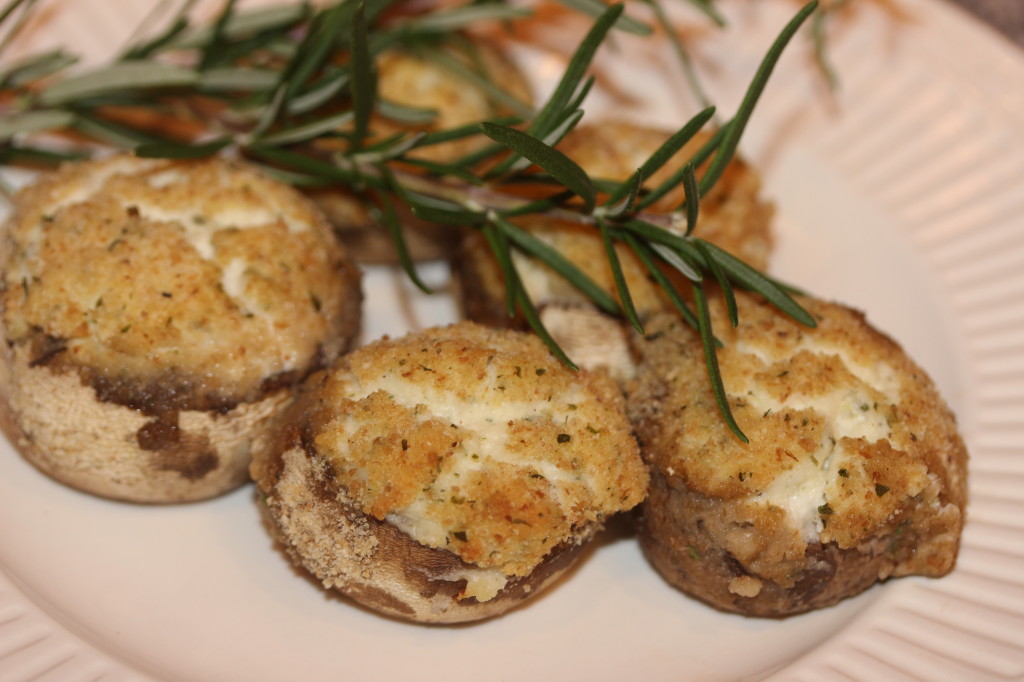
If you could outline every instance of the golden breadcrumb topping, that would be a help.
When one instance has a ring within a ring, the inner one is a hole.
[[[321,414],[313,415],[315,449],[333,463],[336,481],[365,513],[391,522],[424,545],[451,550],[468,563],[514,575],[527,575],[553,547],[573,539],[574,529],[637,505],[645,495],[647,477],[621,403],[621,396],[607,377],[568,370],[534,336],[462,323],[368,345],[350,354],[332,370],[316,396]]]
[[[216,159],[194,162],[146,160],[124,155],[100,161],[65,166],[20,192],[5,234],[3,313],[8,340],[19,343],[46,339],[62,348],[62,359],[116,381],[126,376],[142,382],[175,381],[223,402],[251,399],[268,378],[296,371],[304,373],[320,352],[330,358],[344,341],[338,337],[345,303],[358,285],[354,272],[318,212],[296,192],[243,165]]]
[[[957,432],[955,420],[928,377],[893,341],[869,326],[860,313],[836,304],[803,298],[799,300],[819,322],[815,329],[802,326],[755,297],[740,293],[739,327],[731,328],[721,300],[712,300],[713,322],[724,347],[719,352],[720,369],[736,421],[751,441],[745,445],[726,427],[710,389],[699,337],[674,316],[660,315],[649,323],[646,338],[636,342],[642,356],[640,378],[632,387],[629,404],[649,463],[666,476],[707,497],[745,505],[762,534],[779,539],[778,528],[794,528],[773,560],[777,570],[785,572],[783,557],[799,559],[808,541],[834,542],[843,548],[855,547],[874,537],[913,525],[915,535],[932,538],[948,552],[922,546],[906,571],[940,575],[953,559],[965,501],[966,450]],[[736,527],[734,556],[752,560],[763,548]]]

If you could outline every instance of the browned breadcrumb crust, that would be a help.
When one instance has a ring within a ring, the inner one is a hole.
[[[119,156],[107,160],[67,165],[20,192],[4,236],[3,322],[8,343],[32,345],[34,363],[79,370],[104,398],[137,408],[228,409],[239,402],[253,400],[277,383],[290,383],[345,347],[358,323],[358,274],[315,209],[291,188],[273,181],[246,166],[217,159],[197,162],[158,161]]]
[[[280,435],[255,452],[252,471],[278,532],[297,560],[330,586],[382,612],[422,622],[458,622],[496,615],[536,592],[562,572],[608,516],[634,507],[645,497],[648,478],[615,384],[604,375],[568,371],[535,336],[465,322],[372,343],[341,358],[332,368],[311,378],[284,420]]]
[[[370,344],[345,357],[318,388],[317,409],[312,415],[312,445],[333,464],[336,480],[365,514],[401,525],[421,543],[448,549],[469,563],[515,575],[527,575],[554,546],[570,538],[575,528],[637,505],[644,496],[647,480],[616,387],[603,376],[569,371],[535,337],[464,323]]]
[[[164,503],[205,499],[230,490],[246,480],[252,441],[264,437],[275,415],[288,401],[294,384],[347,348],[359,327],[360,276],[315,208],[298,193],[242,164],[216,159],[193,162],[145,160],[123,155],[99,161],[67,165],[20,192],[3,235],[2,326],[5,342],[0,371],[5,431],[26,458],[55,479],[94,494],[137,502]]]
[[[699,222],[694,234],[720,246],[761,270],[767,266],[772,244],[770,229],[775,208],[759,196],[761,183],[758,172],[739,157],[731,163],[715,188],[701,201]],[[568,134],[558,148],[596,178],[625,181],[669,136],[663,131],[620,121],[609,121],[593,126],[582,126]],[[463,303],[467,318],[497,326],[510,326],[509,317],[503,314],[504,280],[483,236],[477,232],[467,233],[454,267],[463,285]],[[593,227],[533,216],[518,220],[518,224],[546,242],[581,269],[603,289],[616,297],[614,278],[600,235]],[[672,302],[632,251],[619,243],[616,250],[633,302],[642,317],[673,308]],[[581,304],[587,302],[583,295],[564,279],[536,260],[517,255],[516,262],[534,301]],[[708,137],[701,133],[645,184],[651,189],[675,171]],[[653,204],[652,210],[670,212],[684,201],[682,186]],[[665,272],[682,286],[682,278],[668,267]]]
[[[878,579],[911,574],[942,576],[955,565],[966,502],[966,452],[953,416],[927,375],[890,339],[871,327],[860,313],[837,304],[800,299],[818,322],[816,329],[804,328],[755,297],[740,293],[740,326],[731,329],[721,300],[712,300],[714,326],[724,345],[718,358],[735,419],[752,442],[744,446],[723,423],[709,386],[699,337],[676,318],[664,314],[651,320],[645,337],[635,343],[641,358],[639,376],[628,390],[628,405],[652,473],[651,495],[642,510],[641,537],[645,552],[669,582],[721,608],[756,615],[787,615],[827,605],[863,590]]]

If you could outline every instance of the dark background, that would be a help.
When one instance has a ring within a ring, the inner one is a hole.
[[[957,4],[971,12],[1005,34],[1019,45],[1024,46],[1024,0],[950,0],[953,4]]]

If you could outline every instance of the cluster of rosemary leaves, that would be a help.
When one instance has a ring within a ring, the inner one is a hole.
[[[47,164],[86,156],[97,145],[131,149],[140,156],[189,159],[227,152],[247,159],[297,187],[343,186],[377,208],[411,280],[424,289],[406,249],[391,199],[397,197],[422,219],[481,229],[505,276],[508,315],[519,314],[566,364],[574,365],[547,332],[512,260],[513,249],[528,253],[561,274],[606,313],[624,316],[641,334],[643,329],[625,282],[615,245],[622,244],[636,255],[702,339],[709,377],[724,419],[739,438],[746,440],[731,414],[717,364],[716,343],[706,304],[709,282],[723,290],[733,325],[738,322],[732,287],[754,290],[796,320],[813,327],[815,321],[791,298],[789,289],[691,232],[698,220],[700,200],[716,183],[731,160],[758,99],[784,47],[817,6],[812,2],[795,15],[768,50],[738,109],[680,171],[656,187],[644,183],[708,123],[715,110],[709,106],[684,124],[624,183],[594,180],[555,146],[582,118],[582,104],[595,79],[587,74],[592,58],[612,27],[643,33],[648,28],[624,17],[622,5],[606,6],[598,0],[565,0],[565,4],[597,16],[549,98],[534,111],[514,101],[499,87],[449,57],[445,63],[474,79],[517,117],[426,133],[398,133],[380,140],[373,132],[373,116],[412,126],[430,121],[433,112],[384,101],[376,91],[375,58],[384,49],[415,44],[444,60],[442,45],[451,44],[459,30],[479,21],[516,21],[529,10],[494,0],[417,14],[402,13],[400,0],[345,0],[320,8],[296,3],[243,12],[230,0],[209,25],[195,26],[188,19],[189,1],[165,27],[96,69],[68,72],[76,58],[61,49],[0,67],[0,164]],[[548,215],[592,226],[602,237],[617,289],[613,297],[557,251],[511,221],[526,215]],[[409,155],[412,150],[472,136],[488,140],[480,152],[450,162],[425,162]],[[15,0],[0,12],[0,25],[10,24],[0,52],[28,14],[35,0]],[[673,212],[650,213],[647,207],[681,183],[686,201]],[[677,269],[692,285],[692,306],[665,273]],[[716,21],[721,21],[710,0],[690,0]],[[646,0],[664,28],[669,22],[655,0]],[[677,53],[685,60],[684,46],[673,36]],[[707,169],[698,181],[694,169],[706,162]]]

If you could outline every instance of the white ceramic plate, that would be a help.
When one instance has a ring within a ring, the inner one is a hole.
[[[180,681],[461,680],[1004,680],[1024,675],[1024,317],[1024,55],[940,0],[900,0],[909,18],[896,22],[872,3],[857,2],[853,18],[836,27],[831,50],[844,82],[835,97],[825,94],[811,64],[806,35],[787,53],[754,119],[743,149],[765,170],[766,190],[779,203],[776,273],[819,294],[863,307],[875,323],[898,339],[929,371],[957,412],[972,454],[970,514],[958,568],[942,580],[900,579],[827,610],[781,621],[747,619],[714,612],[667,587],[646,565],[632,539],[613,531],[572,576],[529,606],[489,623],[455,628],[416,627],[376,617],[326,593],[291,569],[264,531],[248,487],[215,502],[168,508],[139,507],[94,499],[48,481],[4,444],[0,451],[0,680]],[[696,54],[719,109],[731,113],[764,50],[796,5],[766,1],[725,3],[732,28],[700,44]],[[632,114],[668,125],[694,109],[666,53],[623,41],[601,61],[610,80],[638,99]],[[33,42],[66,44],[93,56],[108,52],[142,15],[144,3],[66,1]],[[368,337],[453,318],[449,300],[414,296],[399,274],[380,269],[369,274]],[[522,56],[536,73],[549,78],[562,64],[553,56],[530,50]],[[443,284],[443,267],[426,272]]]

